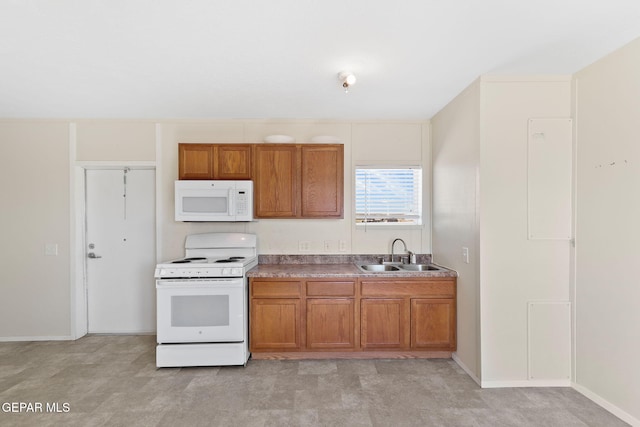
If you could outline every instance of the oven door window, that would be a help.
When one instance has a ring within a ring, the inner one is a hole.
[[[175,295],[171,297],[171,327],[212,327],[229,326],[230,322],[229,313],[229,295],[191,295],[185,296]]]

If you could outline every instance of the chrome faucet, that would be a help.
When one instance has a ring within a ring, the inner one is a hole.
[[[399,241],[403,243],[405,254],[406,252],[409,256],[410,261],[411,260],[413,253],[407,249],[406,243],[405,243],[403,239],[399,238],[395,238],[397,239],[393,240],[391,248],[391,260],[390,260],[393,264],[394,258],[394,247],[396,242]]]

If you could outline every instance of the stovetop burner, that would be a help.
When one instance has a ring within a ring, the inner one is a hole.
[[[186,263],[190,263],[191,261],[202,260],[206,260],[206,258],[204,257],[188,257],[190,258],[186,258],[179,260],[172,261],[171,263],[176,264]]]
[[[243,260],[245,259],[245,257],[239,256],[234,256],[224,259],[216,260],[215,263],[230,263]]]
[[[188,257],[182,259],[171,261],[172,264],[177,264],[190,263],[194,261],[204,261],[208,259],[205,257]],[[213,263],[229,263],[238,262],[246,259],[246,257],[240,256],[233,256],[228,258],[220,259],[213,261]]]

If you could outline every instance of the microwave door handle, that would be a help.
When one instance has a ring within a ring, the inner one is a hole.
[[[229,216],[233,216],[235,211],[234,209],[235,199],[234,189],[229,189],[228,192],[228,214]]]

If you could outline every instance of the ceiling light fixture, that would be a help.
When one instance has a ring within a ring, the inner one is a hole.
[[[338,77],[341,83],[342,83],[342,87],[345,89],[345,93],[348,93],[349,89],[349,87],[356,83],[356,78],[354,74],[348,71],[343,71],[338,74]]]

